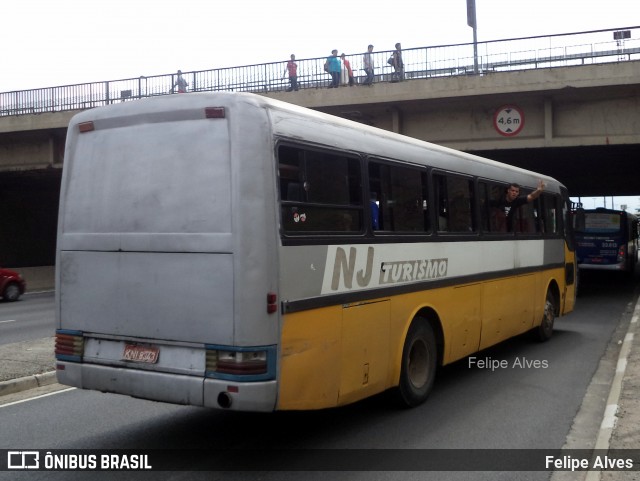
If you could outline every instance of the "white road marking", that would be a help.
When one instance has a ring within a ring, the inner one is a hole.
[[[69,388],[49,393],[44,394],[30,398],[12,402],[0,405],[0,409],[3,408],[10,406],[15,405],[34,400],[54,395],[77,389],[75,387],[71,387]]]

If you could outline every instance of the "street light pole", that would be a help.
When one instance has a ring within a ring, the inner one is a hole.
[[[473,28],[473,36],[474,58],[474,73],[478,75],[478,63],[477,40],[477,30],[476,11],[475,0],[467,0],[467,24]]]

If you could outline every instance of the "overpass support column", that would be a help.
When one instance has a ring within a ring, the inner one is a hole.
[[[402,118],[400,109],[396,107],[391,107],[390,111],[391,113],[391,122],[392,132],[401,134],[402,126]]]
[[[544,100],[544,134],[545,144],[548,145],[553,141],[553,106],[552,101],[549,97]]]
[[[48,166],[53,166],[55,163],[55,144],[54,139],[52,135],[50,135],[48,141],[48,158]]]

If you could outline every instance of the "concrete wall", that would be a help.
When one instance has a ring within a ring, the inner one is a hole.
[[[53,163],[51,140],[45,136],[35,137],[37,136],[13,136],[12,138],[0,143],[0,165],[3,170],[19,170],[43,168]]]
[[[40,266],[38,267],[19,268],[19,272],[27,282],[27,292],[29,293],[53,290],[55,286],[55,266]]]

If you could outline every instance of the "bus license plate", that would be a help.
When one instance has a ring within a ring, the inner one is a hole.
[[[126,344],[124,350],[122,359],[125,361],[148,363],[156,363],[159,356],[159,348],[150,346],[143,346]]]

